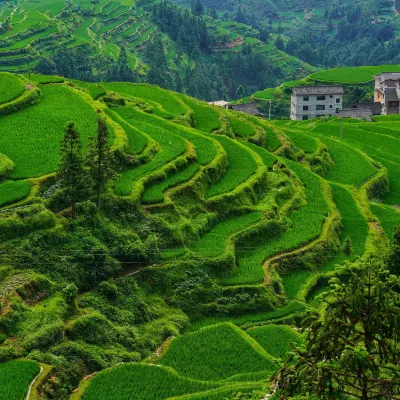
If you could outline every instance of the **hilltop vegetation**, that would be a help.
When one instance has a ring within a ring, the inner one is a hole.
[[[203,8],[198,12],[178,7],[167,1],[158,2],[150,0],[126,0],[116,1],[104,0],[48,1],[37,3],[10,0],[0,3],[0,43],[1,71],[26,72],[30,69],[42,74],[55,75],[87,81],[101,81],[146,82],[188,94],[201,99],[214,100],[222,98],[235,98],[238,87],[243,84],[248,93],[282,81],[288,75],[300,76],[305,71],[313,71],[311,66],[277,49],[272,41],[266,41],[257,29],[241,23],[220,21],[218,17]]]
[[[42,75],[17,75],[0,73],[0,84],[18,83],[17,89],[0,103],[0,179],[0,362],[25,358],[33,360],[17,384],[6,389],[22,400],[39,365],[48,367],[33,390],[40,399],[130,399],[133,395],[145,399],[212,399],[261,398],[270,391],[270,379],[285,361],[287,352],[306,340],[300,328],[303,317],[323,311],[319,295],[327,291],[331,277],[345,283],[358,256],[364,262],[374,256],[383,262],[394,259],[398,236],[392,231],[400,222],[400,132],[395,118],[379,118],[378,122],[344,121],[341,141],[337,119],[305,121],[271,121],[212,106],[184,95],[141,83],[90,83]],[[96,174],[98,141],[102,131],[102,148],[109,159],[100,159],[100,177]],[[19,369],[5,362],[6,373]],[[71,141],[78,131],[80,141]],[[65,170],[75,173],[75,181]]]

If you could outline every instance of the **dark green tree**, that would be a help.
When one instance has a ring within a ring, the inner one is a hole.
[[[243,85],[240,85],[237,90],[236,93],[236,94],[239,99],[243,99],[245,96],[245,91]]]
[[[285,51],[285,45],[283,40],[280,34],[276,39],[275,41],[275,45],[278,50]]]
[[[237,13],[235,17],[235,21],[239,23],[246,23],[246,18],[244,14],[241,6],[238,7]]]
[[[394,229],[394,232],[393,239],[389,254],[389,258],[388,265],[391,272],[391,273],[395,274],[399,276],[400,274],[400,226],[399,226]]]
[[[352,253],[352,243],[350,237],[347,237],[345,240],[345,241],[342,248],[344,254],[348,257],[350,257]]]
[[[196,0],[196,2],[194,6],[194,11],[193,9],[194,14],[198,16],[202,16],[204,14],[205,10],[205,9],[201,1],[202,0]]]
[[[303,322],[307,333],[305,346],[294,350],[278,374],[278,391],[283,397],[311,393],[322,399],[337,399],[341,398],[366,400],[377,399],[400,399],[400,349],[399,342],[400,296],[398,291],[399,279],[384,268],[380,261],[372,260],[368,262],[348,263],[344,270],[349,279],[345,284],[336,278],[330,280],[330,291],[321,296],[325,306],[325,313],[314,312]]]
[[[62,138],[60,149],[60,160],[57,173],[57,176],[60,182],[60,187],[64,192],[66,198],[70,203],[72,217],[76,218],[76,206],[77,202],[82,200],[89,195],[89,190],[90,184],[87,172],[85,168],[84,158],[81,144],[80,135],[74,123],[75,122],[69,122],[66,127],[63,139]]]
[[[106,185],[114,176],[113,163],[114,159],[109,144],[109,136],[108,127],[105,118],[99,116],[98,123],[97,136],[90,138],[91,141],[87,155],[87,164],[89,168],[90,175],[93,181],[97,200],[97,206],[100,207],[100,196]]]

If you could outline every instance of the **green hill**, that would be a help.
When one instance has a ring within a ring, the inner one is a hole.
[[[183,90],[198,98],[213,100],[225,97],[234,98],[239,85],[244,85],[249,93],[271,82],[281,82],[287,76],[304,76],[304,72],[311,72],[313,68],[297,58],[277,49],[273,41],[262,41],[258,30],[250,26],[232,21],[224,21],[206,14],[198,16],[183,8],[178,8],[171,3],[148,0],[99,0],[47,1],[36,3],[27,0],[17,1],[12,0],[0,3],[0,71],[27,72],[32,69],[39,73],[52,74],[89,81],[147,81],[170,89]],[[233,69],[230,65],[238,56],[242,59],[241,63],[248,71]],[[122,49],[127,53],[119,58]],[[116,62],[123,60],[124,66]],[[210,94],[211,83],[214,90]]]
[[[269,391],[268,381],[290,349],[290,342],[303,343],[298,327],[306,312],[320,306],[317,295],[326,289],[329,278],[343,275],[340,265],[351,260],[384,255],[399,217],[400,193],[400,133],[397,119],[381,117],[377,122],[347,121],[343,123],[343,140],[339,140],[339,121],[271,121],[209,105],[189,97],[151,85],[124,83],[91,83],[41,75],[17,75],[0,73],[0,88],[6,88],[0,104],[0,362],[26,357],[53,366],[55,372],[43,378],[51,396],[60,390],[72,399],[131,398],[132,394],[148,399],[220,399],[240,392],[262,397]],[[93,155],[90,138],[96,135],[99,117],[106,119],[115,175],[103,189],[98,209],[93,184],[87,181],[87,191],[78,201],[76,218],[72,218],[71,199],[55,172],[60,162],[60,145],[67,122],[74,121],[81,137],[83,152]],[[22,399],[27,384],[22,383],[6,389]],[[341,248],[349,236],[353,252],[346,257]],[[81,380],[79,392],[71,393]]]

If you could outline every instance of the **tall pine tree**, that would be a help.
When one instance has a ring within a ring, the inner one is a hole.
[[[76,218],[76,206],[77,202],[85,198],[90,192],[90,185],[88,175],[85,168],[80,136],[74,122],[70,122],[66,125],[64,136],[61,142],[60,151],[60,160],[58,168],[57,176],[60,182],[60,188],[64,191],[66,199],[70,202],[72,217]]]
[[[108,182],[114,177],[113,162],[113,155],[108,144],[109,140],[109,134],[106,120],[99,115],[98,124],[97,135],[95,138],[91,138],[91,142],[87,156],[87,164],[89,168],[90,175],[93,180],[97,201],[98,208],[100,206],[100,200],[101,194]]]

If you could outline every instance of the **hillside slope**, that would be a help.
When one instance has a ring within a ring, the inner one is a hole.
[[[381,118],[378,122],[344,122],[343,140],[339,140],[339,121],[270,121],[216,107],[153,85],[121,83],[87,83],[40,75],[25,76],[0,73],[0,85],[16,84],[16,91],[0,98],[0,300],[0,362],[25,357],[54,367],[54,371],[39,389],[40,394],[70,396],[72,388],[81,387],[70,399],[107,399],[111,390],[115,398],[130,399],[133,392],[147,399],[220,399],[243,391],[263,395],[269,390],[267,381],[277,368],[274,359],[283,359],[291,341],[302,343],[302,337],[296,330],[306,312],[320,306],[317,297],[332,276],[347,279],[341,265],[358,257],[384,256],[394,226],[400,223],[400,159],[400,135],[397,120]],[[80,134],[84,152],[96,132],[99,117],[106,119],[116,175],[101,195],[100,210],[93,192],[85,195],[77,206],[77,218],[73,218],[69,198],[55,173],[60,159],[59,148],[66,124],[73,119]],[[353,252],[346,257],[341,248],[350,236]],[[84,376],[104,371],[79,383]]]

